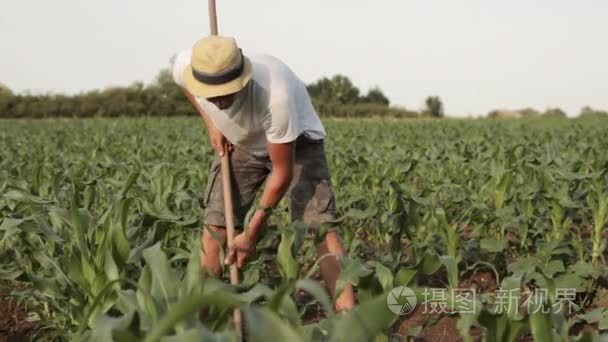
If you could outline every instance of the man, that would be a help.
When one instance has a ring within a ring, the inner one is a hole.
[[[252,206],[258,191],[265,182],[260,200],[245,230],[236,236],[225,260],[228,265],[236,262],[239,269],[255,250],[255,242],[265,221],[286,193],[290,194],[289,209],[293,220],[300,219],[313,228],[335,219],[335,202],[323,142],[326,134],[323,126],[313,107],[305,85],[284,63],[268,55],[244,55],[233,37],[210,36],[197,41],[193,48],[177,54],[173,60],[173,76],[176,83],[184,88],[186,95],[202,117],[207,127],[210,141],[219,156],[230,153],[233,178],[235,227],[242,228],[246,214]],[[224,207],[219,158],[216,156],[210,171],[204,200],[205,222],[215,234],[203,228],[201,262],[204,270],[219,275],[221,271],[220,251],[226,242]],[[333,297],[339,270],[338,257],[328,256],[320,262],[321,274]],[[317,256],[333,253],[343,255],[344,251],[336,228],[329,230],[324,241],[317,246]],[[350,283],[336,300],[336,311],[351,309],[354,305],[353,289]],[[229,146],[230,151],[225,151],[224,146]]]

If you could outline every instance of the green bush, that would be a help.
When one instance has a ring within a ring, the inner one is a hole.
[[[124,116],[128,117],[151,116],[186,116],[197,115],[179,87],[175,85],[170,70],[162,70],[152,83],[148,85],[138,82],[126,87],[114,87],[101,90],[95,90],[72,96],[51,94],[29,95],[14,95],[7,87],[0,87],[0,118],[36,118],[79,117],[115,117]],[[360,96],[360,92],[346,76],[337,75],[330,79],[324,78],[308,86],[308,90],[319,113],[324,116],[347,118],[352,117],[416,117],[417,113],[397,108],[389,107],[389,100],[378,87],[370,89],[366,95]]]
[[[411,118],[418,117],[419,113],[400,108],[390,107],[379,104],[342,104],[313,101],[315,107],[320,116],[325,117],[348,118],[382,117],[391,118]]]

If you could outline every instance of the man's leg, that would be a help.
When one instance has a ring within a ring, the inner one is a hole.
[[[338,258],[335,256],[327,256],[319,262],[320,270],[324,281],[330,292],[331,296],[335,298],[336,283],[340,273],[340,267]],[[325,239],[317,247],[317,256],[318,258],[329,253],[336,254],[340,256],[344,255],[344,250],[337,232],[332,231],[327,233]],[[353,287],[350,283],[348,283],[339,297],[336,299],[335,306],[336,311],[348,310],[354,307],[355,303],[355,297]]]
[[[201,235],[202,249],[200,256],[201,268],[205,271],[219,276],[221,272],[221,249],[225,247],[227,239],[225,226],[224,203],[221,174],[221,163],[217,155],[211,167],[203,202],[205,224],[209,228],[204,228]],[[266,166],[266,160],[255,157],[242,150],[235,148],[230,154],[232,192],[234,211],[234,220],[237,230],[241,230],[244,224],[244,220],[247,212],[251,206],[257,192],[269,172]]]
[[[200,259],[201,267],[204,272],[207,272],[219,277],[221,274],[221,260],[220,262],[221,249],[224,248],[227,239],[226,234],[226,230],[224,227],[210,226],[207,228],[203,228],[201,236],[202,249],[200,255]]]
[[[292,220],[302,220],[311,227],[319,227],[322,223],[329,222],[335,219],[336,207],[329,169],[325,155],[323,142],[299,138],[296,147],[295,165],[293,182],[290,188],[290,208]],[[334,226],[328,232],[323,240],[317,247],[317,257],[321,258],[331,252],[335,256],[326,256],[320,262],[320,272],[326,286],[333,299],[336,295],[336,285],[340,272],[339,256],[344,255],[345,251],[340,240],[339,233]],[[355,303],[355,297],[352,284],[346,284],[345,288],[335,302],[336,311],[352,309]]]

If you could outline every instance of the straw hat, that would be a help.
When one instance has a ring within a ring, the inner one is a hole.
[[[184,70],[184,79],[186,88],[192,93],[198,96],[209,98],[226,95],[238,92],[246,86],[252,75],[252,66],[250,60],[243,55],[234,38],[230,37],[216,36],[208,36],[196,42],[192,49],[191,64]]]

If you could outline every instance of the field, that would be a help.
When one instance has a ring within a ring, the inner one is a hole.
[[[143,119],[2,121],[0,129],[0,306],[5,311],[0,318],[0,341],[31,337],[44,340],[113,341],[234,341],[238,339],[231,325],[231,309],[241,307],[249,341],[284,340],[386,341],[418,336],[427,341],[536,341],[597,340],[608,325],[608,291],[606,261],[608,206],[608,119],[450,120],[345,120],[325,121],[329,135],[326,145],[340,216],[340,228],[349,255],[343,258],[340,284],[355,283],[359,302],[355,310],[337,314],[319,279],[313,245],[323,232],[307,233],[301,223],[290,223],[283,209],[273,218],[259,244],[256,258],[245,268],[243,285],[231,287],[226,279],[203,277],[197,272],[200,231],[207,171],[213,157],[203,124],[197,118]],[[401,308],[408,298],[391,289],[405,285],[416,294],[417,308],[405,316],[388,309]],[[397,299],[389,308],[387,296]]]

